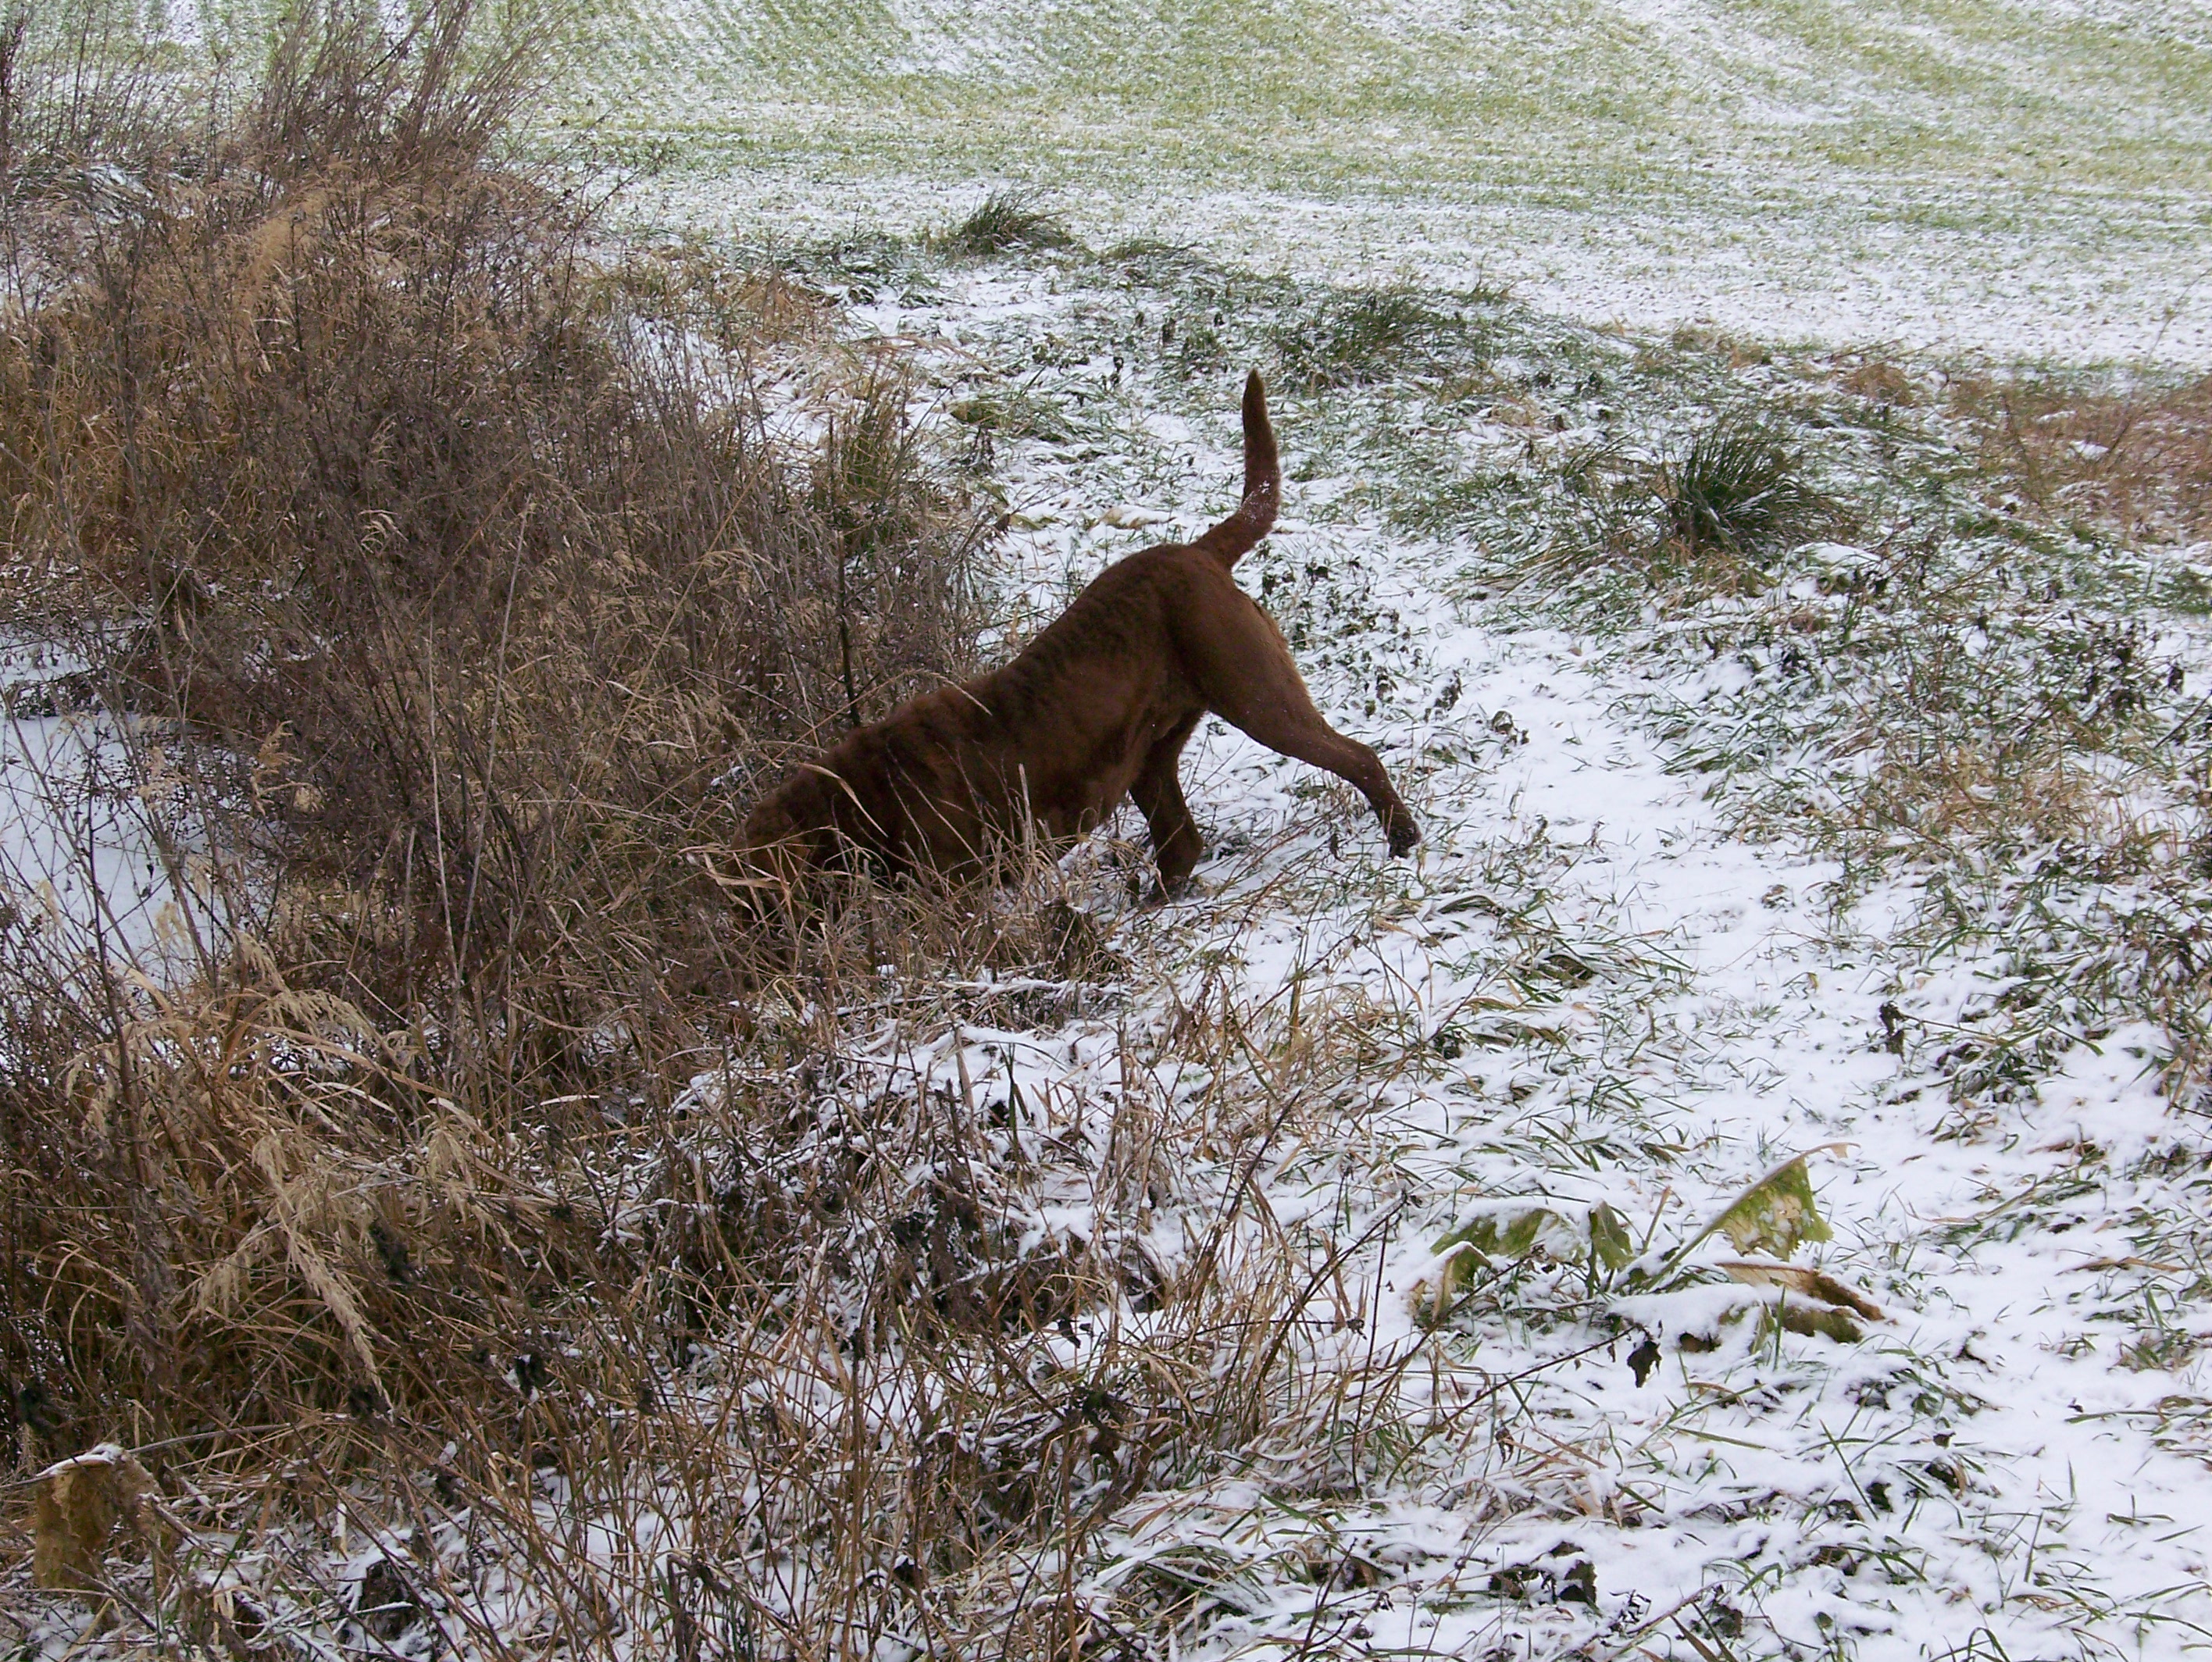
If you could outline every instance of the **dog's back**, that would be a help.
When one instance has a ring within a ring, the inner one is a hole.
[[[955,873],[988,869],[1000,850],[1039,832],[1055,840],[1082,834],[1133,794],[1153,833],[1165,889],[1186,876],[1200,847],[1175,775],[1180,749],[1209,708],[1274,749],[1330,768],[1359,786],[1382,819],[1395,852],[1419,838],[1370,750],[1334,732],[1314,709],[1279,631],[1231,577],[1235,563],[1273,528],[1281,496],[1279,454],[1260,376],[1252,373],[1243,397],[1244,492],[1237,510],[1190,543],[1155,545],[1111,566],[1009,664],[973,682],[927,694],[848,737],[767,798],[747,821],[743,840],[756,861],[787,874],[862,854],[894,870],[925,864]]]

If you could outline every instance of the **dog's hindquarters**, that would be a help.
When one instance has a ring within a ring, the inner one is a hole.
[[[890,876],[927,867],[952,876],[1004,875],[1013,855],[1029,858],[1039,834],[1055,841],[1082,834],[1133,795],[1153,836],[1163,894],[1182,886],[1203,850],[1176,776],[1180,753],[1204,710],[1212,709],[1263,745],[1340,775],[1365,794],[1397,855],[1419,840],[1419,830],[1372,750],[1333,730],[1316,710],[1279,630],[1232,578],[1234,564],[1273,527],[1281,491],[1279,458],[1260,376],[1249,376],[1243,397],[1244,495],[1237,511],[1191,543],[1157,545],[1115,563],[1006,667],[975,682],[923,695],[851,735],[787,779],[748,817],[739,852],[749,893],[790,897],[815,874],[863,864]]]
[[[1403,855],[1421,840],[1418,823],[1395,789],[1374,750],[1333,729],[1316,708],[1279,632],[1260,607],[1232,583],[1221,581],[1222,593],[1210,604],[1190,608],[1177,632],[1184,664],[1206,707],[1269,749],[1332,772],[1359,790],[1378,818],[1394,857]]]

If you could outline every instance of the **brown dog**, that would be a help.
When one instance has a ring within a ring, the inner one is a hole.
[[[1260,375],[1252,373],[1243,392],[1244,495],[1237,511],[1193,543],[1150,547],[1109,567],[1008,664],[979,680],[915,697],[883,719],[856,730],[757,804],[743,828],[745,864],[777,885],[862,855],[894,871],[925,867],[951,873],[981,873],[1030,830],[1060,842],[1087,834],[1133,796],[1150,827],[1163,898],[1182,887],[1204,850],[1178,784],[1179,755],[1199,720],[1210,711],[1275,751],[1327,768],[1358,787],[1374,808],[1395,856],[1411,850],[1421,834],[1372,749],[1332,730],[1316,709],[1278,628],[1231,576],[1232,567],[1274,524],[1281,487],[1278,456]]]

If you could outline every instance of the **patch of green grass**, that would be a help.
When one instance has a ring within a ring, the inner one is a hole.
[[[1201,317],[1170,339],[1171,367],[1186,378],[1215,373],[1228,367],[1232,359],[1221,331]]]
[[[1030,197],[1019,192],[995,191],[961,222],[932,240],[932,246],[952,256],[975,258],[989,258],[1016,251],[1062,249],[1073,246],[1076,240],[1063,219],[1037,205]]]
[[[922,304],[936,295],[939,278],[922,242],[875,227],[864,227],[817,240],[744,248],[726,258],[736,268],[751,267],[762,276],[800,283],[833,301],[869,306],[888,294],[905,304]]]
[[[1012,439],[1037,439],[1052,443],[1064,443],[1073,432],[1063,409],[1028,388],[988,389],[950,404],[948,413],[956,421],[979,432]]]
[[[1711,548],[1758,560],[1809,535],[1834,517],[1834,506],[1805,482],[1799,458],[1770,423],[1754,415],[1734,413],[1723,416],[1700,432],[1659,468],[1656,491],[1661,509],[1672,536],[1691,554]]]

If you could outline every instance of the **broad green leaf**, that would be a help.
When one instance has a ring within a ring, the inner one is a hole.
[[[1541,1244],[1553,1257],[1575,1257],[1574,1253],[1559,1251],[1571,1238],[1565,1222],[1549,1207],[1505,1204],[1482,1210],[1436,1244],[1434,1250],[1440,1256],[1452,1253],[1455,1263],[1466,1260],[1471,1252],[1483,1259],[1528,1258]]]
[[[1817,1210],[1804,1155],[1800,1154],[1766,1174],[1744,1190],[1705,1233],[1723,1232],[1740,1252],[1763,1252],[1784,1259],[1802,1242],[1828,1240],[1832,1232]]]
[[[1453,1262],[1525,1259],[1538,1252],[1561,1262],[1596,1262],[1609,1270],[1618,1270],[1635,1257],[1635,1246],[1624,1219],[1611,1205],[1600,1202],[1578,1216],[1579,1208],[1505,1204],[1486,1207],[1436,1243],[1433,1250],[1440,1258],[1450,1254]]]
[[[1599,1203],[1591,1208],[1589,1216],[1589,1232],[1592,1252],[1598,1262],[1609,1271],[1620,1271],[1637,1256],[1636,1247],[1623,1217],[1607,1204]]]
[[[1545,1205],[1497,1201],[1485,1204],[1433,1246],[1437,1267],[1416,1283],[1411,1293],[1416,1318],[1427,1325],[1441,1319],[1461,1293],[1468,1288],[1485,1267],[1501,1261],[1525,1259],[1540,1255],[1556,1262],[1587,1265],[1609,1273],[1622,1271],[1638,1253],[1625,1218],[1608,1204]]]
[[[1426,1277],[1416,1283],[1413,1294],[1415,1317],[1427,1325],[1441,1320],[1482,1268],[1500,1259],[1528,1259],[1541,1242],[1549,1255],[1572,1259],[1575,1238],[1551,1209],[1505,1204],[1486,1209],[1433,1244],[1438,1263],[1432,1284]]]

